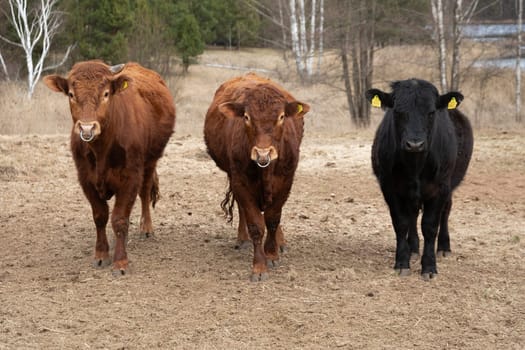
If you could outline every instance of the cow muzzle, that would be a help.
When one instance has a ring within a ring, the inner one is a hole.
[[[90,142],[94,140],[98,136],[101,134],[101,127],[99,122],[95,121],[91,122],[87,122],[77,121],[74,128],[75,133],[79,134],[81,140],[85,142]]]
[[[251,151],[251,159],[256,162],[259,167],[264,168],[268,167],[272,160],[278,159],[278,153],[275,147],[271,146],[267,148],[261,148],[254,146]]]
[[[406,151],[411,152],[421,152],[425,150],[425,141],[423,140],[407,140],[405,143],[404,147]]]

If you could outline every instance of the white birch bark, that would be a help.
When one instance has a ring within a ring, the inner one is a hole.
[[[450,86],[451,90],[455,90],[459,89],[460,77],[460,55],[461,45],[463,37],[462,26],[469,23],[478,5],[479,0],[472,0],[465,8],[463,0],[456,0],[454,8],[454,21],[452,26],[453,30],[452,62]]]
[[[312,77],[313,73],[313,65],[315,46],[316,21],[316,14],[317,10],[316,5],[316,0],[311,0],[311,7],[310,32],[310,39],[308,53],[306,56],[306,72],[308,77]]]
[[[431,0],[432,13],[436,29],[436,39],[438,44],[439,50],[439,69],[441,89],[442,92],[446,92],[448,89],[447,79],[446,74],[447,74],[446,59],[446,48],[445,33],[443,15],[443,0]]]
[[[0,36],[6,42],[13,44],[22,48],[24,52],[28,78],[28,97],[31,98],[35,87],[43,71],[50,67],[44,67],[44,63],[50,48],[52,39],[57,32],[62,20],[53,9],[58,0],[41,0],[40,5],[36,11],[32,11],[28,10],[27,0],[9,0],[10,14],[9,19],[15,30],[19,41],[18,43],[13,42],[4,37]],[[42,50],[37,54],[36,62],[34,62],[34,51],[39,44]],[[72,47],[71,45],[67,51],[62,63],[66,60]]]
[[[296,4],[295,0],[289,0],[290,10],[290,26],[292,45],[292,49],[295,59],[298,72],[301,77],[304,70],[304,63],[302,58],[302,54],[300,46],[299,32],[297,20],[296,8]]]
[[[319,36],[319,45],[318,54],[317,69],[317,73],[319,76],[321,69],[322,59],[324,48],[324,44],[323,40],[324,34],[324,0],[320,0],[319,11],[319,31],[318,29]]]
[[[4,72],[7,81],[9,81],[10,80],[6,64],[5,65],[5,61],[0,51],[0,63]]]
[[[299,31],[300,45],[301,59],[303,62],[303,75],[306,70],[306,58],[308,50],[307,40],[306,21],[305,11],[304,0],[297,0],[298,5],[299,9],[298,13],[299,19]]]
[[[523,4],[523,0],[518,0],[518,38],[517,49],[516,72],[516,122],[522,122],[521,113],[521,57],[522,35],[522,26]]]

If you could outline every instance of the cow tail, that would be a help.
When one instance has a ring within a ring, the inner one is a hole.
[[[231,185],[229,185],[224,199],[221,203],[221,207],[224,212],[227,222],[231,223],[233,220],[233,208],[235,200],[232,189],[231,190]]]
[[[155,208],[156,203],[160,197],[159,186],[158,173],[157,175],[156,169],[153,174],[153,178],[150,195],[151,199],[151,203],[153,208]]]

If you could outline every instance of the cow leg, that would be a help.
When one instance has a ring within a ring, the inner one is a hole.
[[[446,199],[441,198],[437,198],[432,200],[425,202],[422,223],[422,229],[424,240],[424,244],[423,253],[421,261],[422,269],[421,273],[424,280],[428,280],[434,277],[437,273],[435,250],[435,244],[439,223]]]
[[[396,253],[394,269],[398,272],[400,276],[406,276],[410,274],[410,248],[407,239],[410,227],[411,219],[410,211],[407,207],[402,205],[402,199],[398,199],[397,197],[388,198],[387,202],[389,206],[391,217],[396,237]]]
[[[93,262],[93,266],[97,268],[108,266],[110,264],[109,251],[109,246],[106,233],[106,227],[109,216],[109,208],[106,200],[100,198],[95,187],[86,184],[83,188],[87,198],[91,205],[93,218],[96,226],[97,236],[95,247],[95,254]]]
[[[263,216],[260,209],[251,197],[248,190],[242,187],[233,191],[235,191],[238,205],[242,207],[245,215],[248,232],[253,245],[253,250],[254,254],[252,268],[252,273],[250,278],[252,282],[263,281],[268,278],[267,272],[268,270],[266,263],[266,257],[263,248],[262,241],[265,229],[265,224]]]
[[[251,241],[250,237],[248,233],[245,213],[244,210],[241,205],[237,202],[238,212],[239,216],[238,233],[237,242],[235,246],[235,249],[242,249],[240,250],[248,249],[251,245]]]
[[[147,238],[153,235],[153,226],[151,217],[150,206],[151,203],[155,203],[158,195],[158,177],[155,168],[150,168],[145,170],[143,183],[139,194],[141,201],[141,208],[140,233],[140,238]]]
[[[279,267],[279,252],[280,244],[279,240],[277,236],[278,232],[282,235],[282,231],[280,227],[281,211],[280,206],[278,209],[274,209],[275,207],[270,208],[272,209],[267,209],[264,214],[264,217],[267,230],[267,234],[264,246],[264,249],[267,260],[268,265],[271,267]]]
[[[417,213],[418,215],[417,211],[416,214],[411,216],[410,221],[408,233],[408,244],[410,249],[411,257],[412,258],[419,257],[419,239],[417,229]]]
[[[259,212],[259,217],[255,216],[253,222],[248,216],[247,220],[248,224],[247,225],[250,236],[253,243],[254,255],[252,269],[252,273],[250,278],[252,282],[263,281],[268,278],[267,271],[268,271],[267,267],[266,258],[263,248],[262,241],[264,234],[264,222],[261,214]]]
[[[126,246],[129,228],[129,219],[134,202],[137,196],[138,188],[138,184],[132,184],[130,183],[123,186],[124,190],[116,195],[116,200],[111,219],[112,226],[115,236],[115,248],[113,262],[113,275],[117,276],[125,274],[128,268],[128,262]]]
[[[441,219],[439,227],[438,240],[437,251],[437,255],[445,257],[451,254],[450,242],[448,226],[448,221],[452,205],[452,200],[450,197],[445,206],[441,215]]]
[[[284,237],[284,234],[281,225],[278,225],[277,231],[276,234],[276,239],[279,246],[280,253],[285,253],[288,249],[287,243]]]

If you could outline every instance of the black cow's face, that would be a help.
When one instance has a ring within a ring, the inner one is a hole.
[[[411,80],[399,81],[392,83],[392,93],[386,93],[376,89],[367,90],[366,96],[373,106],[386,108],[390,109],[393,115],[397,139],[402,150],[409,152],[422,152],[427,150],[430,135],[436,118],[442,115],[438,112],[446,108],[451,109],[456,108],[464,97],[458,92],[450,92],[444,95],[439,95],[437,90],[434,85],[426,81],[415,79],[409,79]]]
[[[276,89],[272,87],[260,87],[251,91],[247,92],[242,103],[236,102],[227,102],[220,105],[219,109],[222,114],[230,118],[242,118],[249,143],[249,156],[251,160],[255,161],[258,166],[262,168],[269,166],[271,162],[279,158],[279,147],[284,129],[286,123],[291,122],[289,118],[302,118],[309,110],[309,105],[297,101],[287,102],[284,96]]]

